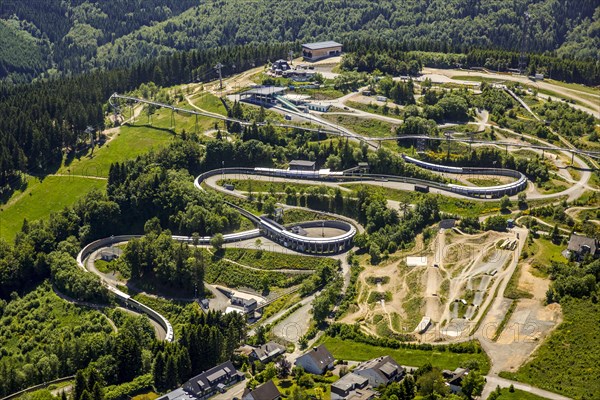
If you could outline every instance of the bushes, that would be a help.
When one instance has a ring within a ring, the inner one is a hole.
[[[499,215],[495,216],[491,216],[486,219],[484,224],[485,228],[485,230],[492,230],[502,232],[506,231],[507,223],[507,219],[502,216]]]
[[[50,254],[50,266],[52,279],[57,288],[63,293],[77,300],[95,302],[108,302],[108,291],[101,283],[100,278],[94,274],[83,271],[77,264],[77,263],[69,254],[61,252],[54,252]]]
[[[104,396],[104,400],[122,400],[127,399],[143,391],[148,390],[153,388],[153,379],[151,374],[147,374],[136,377],[133,381],[118,385],[108,386],[105,390]]]
[[[339,323],[334,323],[327,329],[326,334],[331,337],[338,337],[343,340],[350,340],[375,346],[387,347],[394,349],[405,348],[403,349],[435,350],[439,352],[447,352],[463,354],[473,354],[484,353],[478,341],[473,341],[444,345],[421,344],[411,343],[404,343],[402,342],[414,340],[414,336],[409,334],[403,335],[394,334],[394,338],[386,337],[376,337],[363,333],[358,325],[350,325]]]

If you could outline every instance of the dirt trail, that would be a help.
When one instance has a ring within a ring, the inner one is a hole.
[[[581,109],[596,116],[600,115],[600,101],[594,101],[589,98],[594,97],[600,100],[600,94],[594,94],[581,91],[574,88],[568,88],[544,81],[532,82],[528,77],[517,75],[479,72],[479,71],[449,69],[424,68],[423,71],[424,76],[430,75],[437,81],[441,81],[447,83],[458,83],[473,84],[476,82],[455,80],[451,77],[458,76],[464,76],[481,77],[509,81],[519,82],[529,86],[533,85],[541,89],[553,91],[563,96],[573,98],[583,104],[583,106],[577,105],[571,105],[577,108]]]

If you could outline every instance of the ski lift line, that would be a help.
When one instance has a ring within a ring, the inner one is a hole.
[[[277,127],[297,129],[309,132],[314,132],[356,139],[365,142],[372,142],[395,141],[405,139],[419,139],[441,141],[445,141],[462,142],[509,147],[526,148],[555,151],[568,152],[593,158],[600,159],[600,152],[554,146],[539,145],[528,143],[519,144],[519,143],[496,141],[489,141],[469,138],[469,139],[449,137],[436,137],[425,135],[412,135],[381,137],[367,137],[357,134],[351,134],[339,128],[328,129],[314,128],[310,128],[297,125],[281,123],[271,123],[271,125]],[[120,107],[112,99],[122,99],[152,105],[158,107],[170,109],[174,112],[178,112],[208,117],[234,123],[238,123],[243,126],[252,126],[255,122],[241,120],[224,116],[219,114],[203,111],[186,109],[167,104],[135,97],[122,95],[115,93],[109,98],[109,104],[114,108]],[[268,124],[267,122],[256,123],[257,126],[264,126]]]
[[[152,105],[157,107],[169,109],[174,112],[178,112],[208,117],[234,123],[238,123],[244,126],[252,126],[255,122],[241,120],[224,116],[219,114],[196,110],[191,110],[182,108],[167,104],[135,97],[122,95],[115,93],[109,98],[109,104],[114,108],[120,107],[114,103],[113,99],[121,99]],[[338,130],[334,131],[326,129],[321,129],[309,128],[297,125],[280,123],[271,123],[272,126],[287,128],[293,128],[305,131],[315,132],[327,134],[340,135],[344,135],[344,133]],[[263,122],[255,124],[258,126],[264,126],[268,124],[267,122]]]

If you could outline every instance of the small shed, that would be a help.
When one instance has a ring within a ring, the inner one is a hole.
[[[315,161],[303,160],[293,160],[289,162],[289,170],[313,171],[317,170],[316,169],[316,163]]]

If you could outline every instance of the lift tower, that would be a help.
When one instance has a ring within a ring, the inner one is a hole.
[[[528,38],[529,24],[531,19],[531,15],[526,11],[524,14],[524,20],[522,32],[521,43],[519,62],[519,67],[518,65],[519,72],[522,76],[525,72],[526,63],[525,59],[527,51],[528,43]]]
[[[223,89],[222,76],[222,68],[225,66],[219,62],[214,68],[217,70],[219,77],[220,84],[219,89],[221,90]]]

